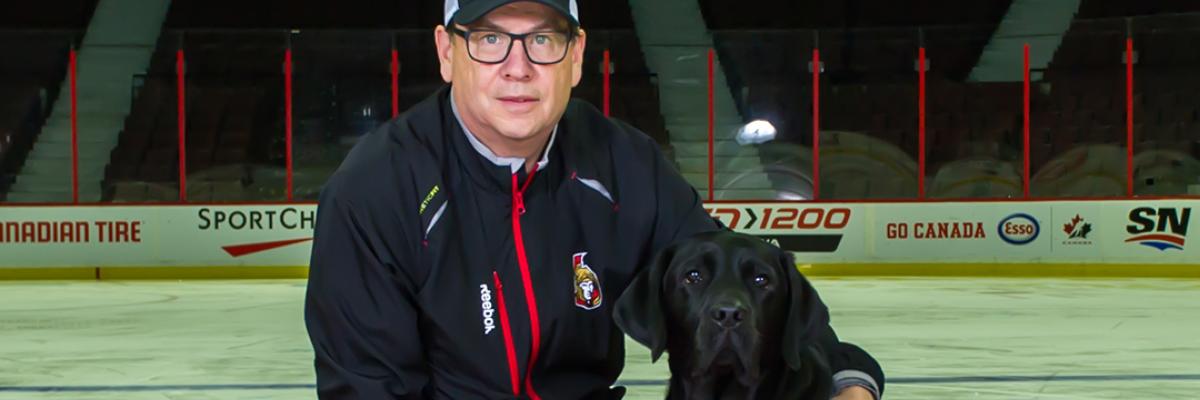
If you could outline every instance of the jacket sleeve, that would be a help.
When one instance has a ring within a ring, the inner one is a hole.
[[[411,281],[393,261],[405,259],[388,255],[389,244],[405,243],[402,237],[382,237],[384,233],[403,236],[399,227],[379,227],[379,216],[367,215],[368,208],[342,198],[331,181],[322,195],[319,203],[311,256],[305,307],[305,321],[315,354],[317,390],[320,399],[420,399],[429,381],[426,363],[417,326],[419,315],[413,299],[416,291]]]
[[[655,146],[655,155],[654,172],[656,180],[658,212],[654,228],[652,251],[657,251],[678,240],[703,232],[726,228],[708,214],[698,193],[665,158]],[[868,352],[853,344],[841,342],[831,327],[826,327],[824,332],[820,337],[829,358],[830,367],[834,374],[835,391],[839,391],[850,386],[861,386],[871,392],[878,400],[882,396],[884,385],[884,376],[881,366]]]
[[[833,375],[835,393],[851,386],[860,386],[871,392],[875,399],[881,399],[884,388],[885,376],[879,363],[868,353],[860,347],[850,343],[840,341],[831,326],[827,326],[819,339],[829,358],[829,365]]]

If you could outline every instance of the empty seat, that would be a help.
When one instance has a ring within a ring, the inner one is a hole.
[[[144,182],[124,181],[114,183],[114,191],[112,201],[117,202],[138,203],[146,200],[147,190],[147,186]]]

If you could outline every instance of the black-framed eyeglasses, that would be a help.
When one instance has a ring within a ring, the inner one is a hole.
[[[518,34],[485,29],[471,29],[463,30],[453,26],[447,26],[448,31],[461,36],[465,39],[469,56],[477,62],[488,64],[496,64],[504,62],[511,51],[514,42],[519,40],[523,44],[528,60],[532,63],[540,65],[556,64],[565,59],[569,46],[575,34],[555,31],[540,31]]]

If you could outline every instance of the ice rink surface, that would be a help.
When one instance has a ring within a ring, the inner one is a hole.
[[[833,325],[843,339],[861,345],[879,359],[889,377],[885,399],[1200,399],[1200,281],[1159,279],[1050,279],[818,278],[813,281],[833,313]],[[314,399],[312,356],[302,317],[304,281],[246,281],[118,282],[0,282],[0,399]],[[629,341],[626,370],[620,382],[630,387],[629,399],[662,399],[665,361],[650,365],[647,350]]]

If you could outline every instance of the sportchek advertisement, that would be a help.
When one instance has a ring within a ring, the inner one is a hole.
[[[758,236],[796,254],[801,263],[1111,263],[1178,264],[1200,263],[1200,244],[1189,243],[1189,232],[1200,200],[1107,201],[927,203],[714,203],[704,206],[709,214],[734,230]],[[0,268],[53,267],[188,266],[305,266],[308,262],[317,206],[310,204],[206,206],[202,205],[0,207]]]

